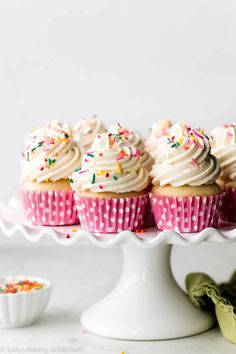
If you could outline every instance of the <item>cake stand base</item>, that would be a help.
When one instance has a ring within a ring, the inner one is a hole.
[[[213,326],[214,320],[210,313],[201,311],[193,306],[186,295],[178,286],[173,277],[170,266],[170,261],[171,245],[163,245],[152,248],[141,248],[134,245],[123,245],[124,264],[122,274],[118,283],[108,296],[98,303],[89,308],[82,314],[81,319],[82,326],[87,330],[95,334],[102,336],[119,339],[134,340],[157,340],[178,338],[197,334],[207,330]]]

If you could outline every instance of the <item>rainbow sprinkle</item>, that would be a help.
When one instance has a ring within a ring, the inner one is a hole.
[[[80,174],[88,172],[90,170],[86,169],[88,170],[80,170],[79,173]]]
[[[171,145],[171,148],[177,148],[181,145],[180,144],[178,141],[174,143]]]
[[[46,141],[43,141],[39,142],[37,147],[41,147],[44,143]]]
[[[49,157],[48,161],[49,167],[54,167],[52,166],[56,163],[56,159],[50,159]]]
[[[199,149],[203,149],[205,147],[201,143],[202,138],[203,140],[203,136],[208,137],[204,135],[204,129],[200,130],[199,128],[194,129],[186,125],[182,128],[182,136],[178,139],[177,140],[175,136],[169,137],[167,139],[167,143],[170,144],[171,148],[175,148],[182,147],[186,152],[194,143]]]
[[[132,155],[135,157],[140,156],[140,154],[141,154],[139,149],[136,149],[135,153]]]
[[[111,148],[114,144],[116,140],[116,137],[113,135],[111,134],[107,135],[109,136],[109,147]]]
[[[13,282],[6,283],[4,286],[0,287],[0,294],[14,294],[22,292],[28,292],[36,290],[39,290],[45,287],[45,285],[36,281],[24,280],[21,281]]]
[[[145,233],[145,230],[143,229],[139,229],[135,231],[137,234],[141,234]]]
[[[196,160],[194,159],[192,159],[192,163],[195,167],[199,167],[199,166]]]
[[[123,151],[121,151],[118,156],[117,155],[116,161],[118,161],[124,158],[124,157],[129,156]]]
[[[101,176],[107,173],[107,171],[101,170],[97,172],[96,175],[97,176]]]
[[[120,175],[122,173],[121,166],[119,162],[117,165],[117,171]]]

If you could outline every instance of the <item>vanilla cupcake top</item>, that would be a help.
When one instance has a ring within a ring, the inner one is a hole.
[[[91,149],[84,155],[82,163],[82,169],[74,172],[71,178],[71,187],[76,191],[91,191],[96,193],[103,192],[123,193],[132,192],[137,192],[145,190],[149,183],[149,179],[148,174],[145,168],[141,167],[140,151],[132,145],[122,142],[122,138],[117,139],[117,135],[105,133],[103,134],[98,134]]]
[[[92,117],[85,117],[81,118],[79,122],[74,126],[73,133],[74,140],[78,141],[82,144],[85,151],[89,148],[90,148],[97,134],[106,132],[106,128],[105,125],[97,115],[93,115]]]
[[[61,122],[58,120],[54,120],[44,125],[38,126],[32,129],[27,135],[24,142],[26,147],[31,144],[37,139],[43,138],[45,136],[51,135],[49,136],[57,135],[57,132],[64,131],[70,135],[72,134],[71,128],[66,124]]]
[[[236,123],[231,123],[233,124],[229,124],[215,128],[211,133],[212,153],[218,158],[221,168],[221,178],[225,180],[231,180],[236,181]]]
[[[172,123],[170,120],[160,120],[158,121],[152,125],[149,137],[148,138],[145,143],[145,148],[153,158],[154,159],[156,159],[157,155],[156,151],[157,147],[169,134]]]
[[[156,185],[158,184],[162,186],[169,185],[176,187],[187,185],[194,186],[200,186],[206,184],[211,184],[215,182],[220,173],[219,161],[211,154],[211,149],[209,139],[200,128],[193,128],[188,125],[176,124],[174,129],[172,127],[172,136],[165,139],[165,141],[158,146],[157,150],[158,156],[150,175],[153,179],[153,184]]]
[[[145,145],[141,135],[138,131],[135,130],[133,131],[123,127],[119,124],[118,124],[114,126],[112,126],[108,129],[108,133],[112,133],[112,134],[116,135],[122,139],[124,143],[126,143],[134,145],[140,152],[141,162],[141,166],[145,168],[149,173],[151,169],[154,162],[154,161],[150,154],[146,151],[145,150]]]
[[[63,179],[69,178],[73,171],[81,166],[82,154],[82,150],[78,143],[74,141],[69,133],[57,125],[55,129],[47,129],[47,135],[43,134],[39,134],[39,136],[34,136],[28,139],[28,143],[22,155],[22,181],[46,182],[50,181],[53,182]]]

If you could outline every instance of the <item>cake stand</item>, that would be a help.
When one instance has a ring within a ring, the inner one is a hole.
[[[78,226],[42,227],[29,225],[25,220],[18,200],[14,198],[10,203],[0,203],[0,228],[5,236],[10,237],[23,235],[28,241],[37,242],[52,238],[59,244],[63,246],[81,246],[86,243],[90,242],[99,247],[108,248],[121,247],[123,252],[123,269],[119,282],[107,296],[99,302],[83,312],[81,319],[82,327],[95,334],[112,338],[131,340],[156,340],[178,338],[193,335],[205,331],[213,326],[214,318],[210,313],[199,310],[192,305],[187,296],[179,287],[174,279],[170,265],[170,258],[171,250],[174,245],[180,245],[186,247],[197,245],[203,241],[227,243],[236,241],[236,229],[234,224],[229,224],[219,229],[208,228],[199,233],[189,234],[182,234],[172,231],[159,231],[155,228],[148,229],[143,232],[136,233],[128,231],[123,231],[118,234],[106,235],[93,234],[83,230]]]

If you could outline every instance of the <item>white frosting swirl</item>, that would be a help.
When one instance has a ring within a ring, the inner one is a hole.
[[[145,152],[141,153],[141,166],[145,168],[148,171],[146,172],[150,172],[154,163],[154,159],[151,156],[147,151],[143,151]]]
[[[80,120],[75,126],[73,130],[73,135],[74,139],[82,144],[85,151],[89,148],[90,148],[97,134],[106,132],[106,128],[104,124],[101,120],[97,115],[93,115],[92,117],[85,117]]]
[[[118,141],[116,136],[109,134],[98,134],[92,148],[84,155],[82,163],[82,169],[73,173],[71,187],[76,191],[84,191],[88,190],[96,193],[103,192],[123,193],[130,192],[139,192],[145,190],[149,183],[149,178],[146,169],[140,166],[140,151],[133,146],[126,143],[122,143],[122,140]]]
[[[58,120],[54,120],[46,124],[32,129],[28,134],[25,139],[25,148],[26,148],[31,145],[34,141],[38,139],[42,139],[46,136],[56,137],[59,132],[60,135],[60,131],[64,131],[65,132],[69,135],[71,136],[72,132],[70,127],[66,124],[62,123]]]
[[[145,143],[145,148],[148,153],[154,158],[152,159],[156,159],[157,155],[157,149],[158,145],[162,143],[169,134],[172,123],[170,120],[160,120],[158,121],[152,125],[149,137],[148,138]]]
[[[81,166],[82,154],[80,145],[72,140],[68,133],[63,130],[58,130],[50,131],[50,135],[37,137],[32,140],[30,145],[27,146],[23,154],[22,173],[22,177],[23,181],[35,181],[39,183],[41,182],[50,181],[54,182],[63,179],[67,179],[73,172],[73,171]]]
[[[215,128],[211,133],[212,152],[218,159],[220,164],[221,170],[221,178],[225,180],[229,180],[236,181],[236,123],[230,124]]]
[[[159,184],[162,186],[170,184],[169,185],[176,187],[187,185],[194,186],[200,186],[206,184],[211,184],[215,182],[220,172],[219,162],[214,156],[210,154],[210,143],[208,137],[198,128],[192,128],[186,125],[185,126],[181,125],[176,125],[176,138],[174,134],[171,138],[166,138],[166,141],[158,146],[157,150],[158,156],[150,175],[153,179],[153,185]],[[173,129],[172,131],[173,135],[175,132]],[[182,133],[180,136],[180,130]]]
[[[125,128],[118,124],[119,125],[112,126],[108,129],[108,133],[113,133],[111,134],[117,135],[121,137],[124,143],[126,142],[134,146],[140,151],[141,155],[141,166],[145,168],[149,172],[150,172],[153,165],[154,161],[150,154],[146,151],[145,150],[145,145],[141,135],[137,130],[132,131]]]

